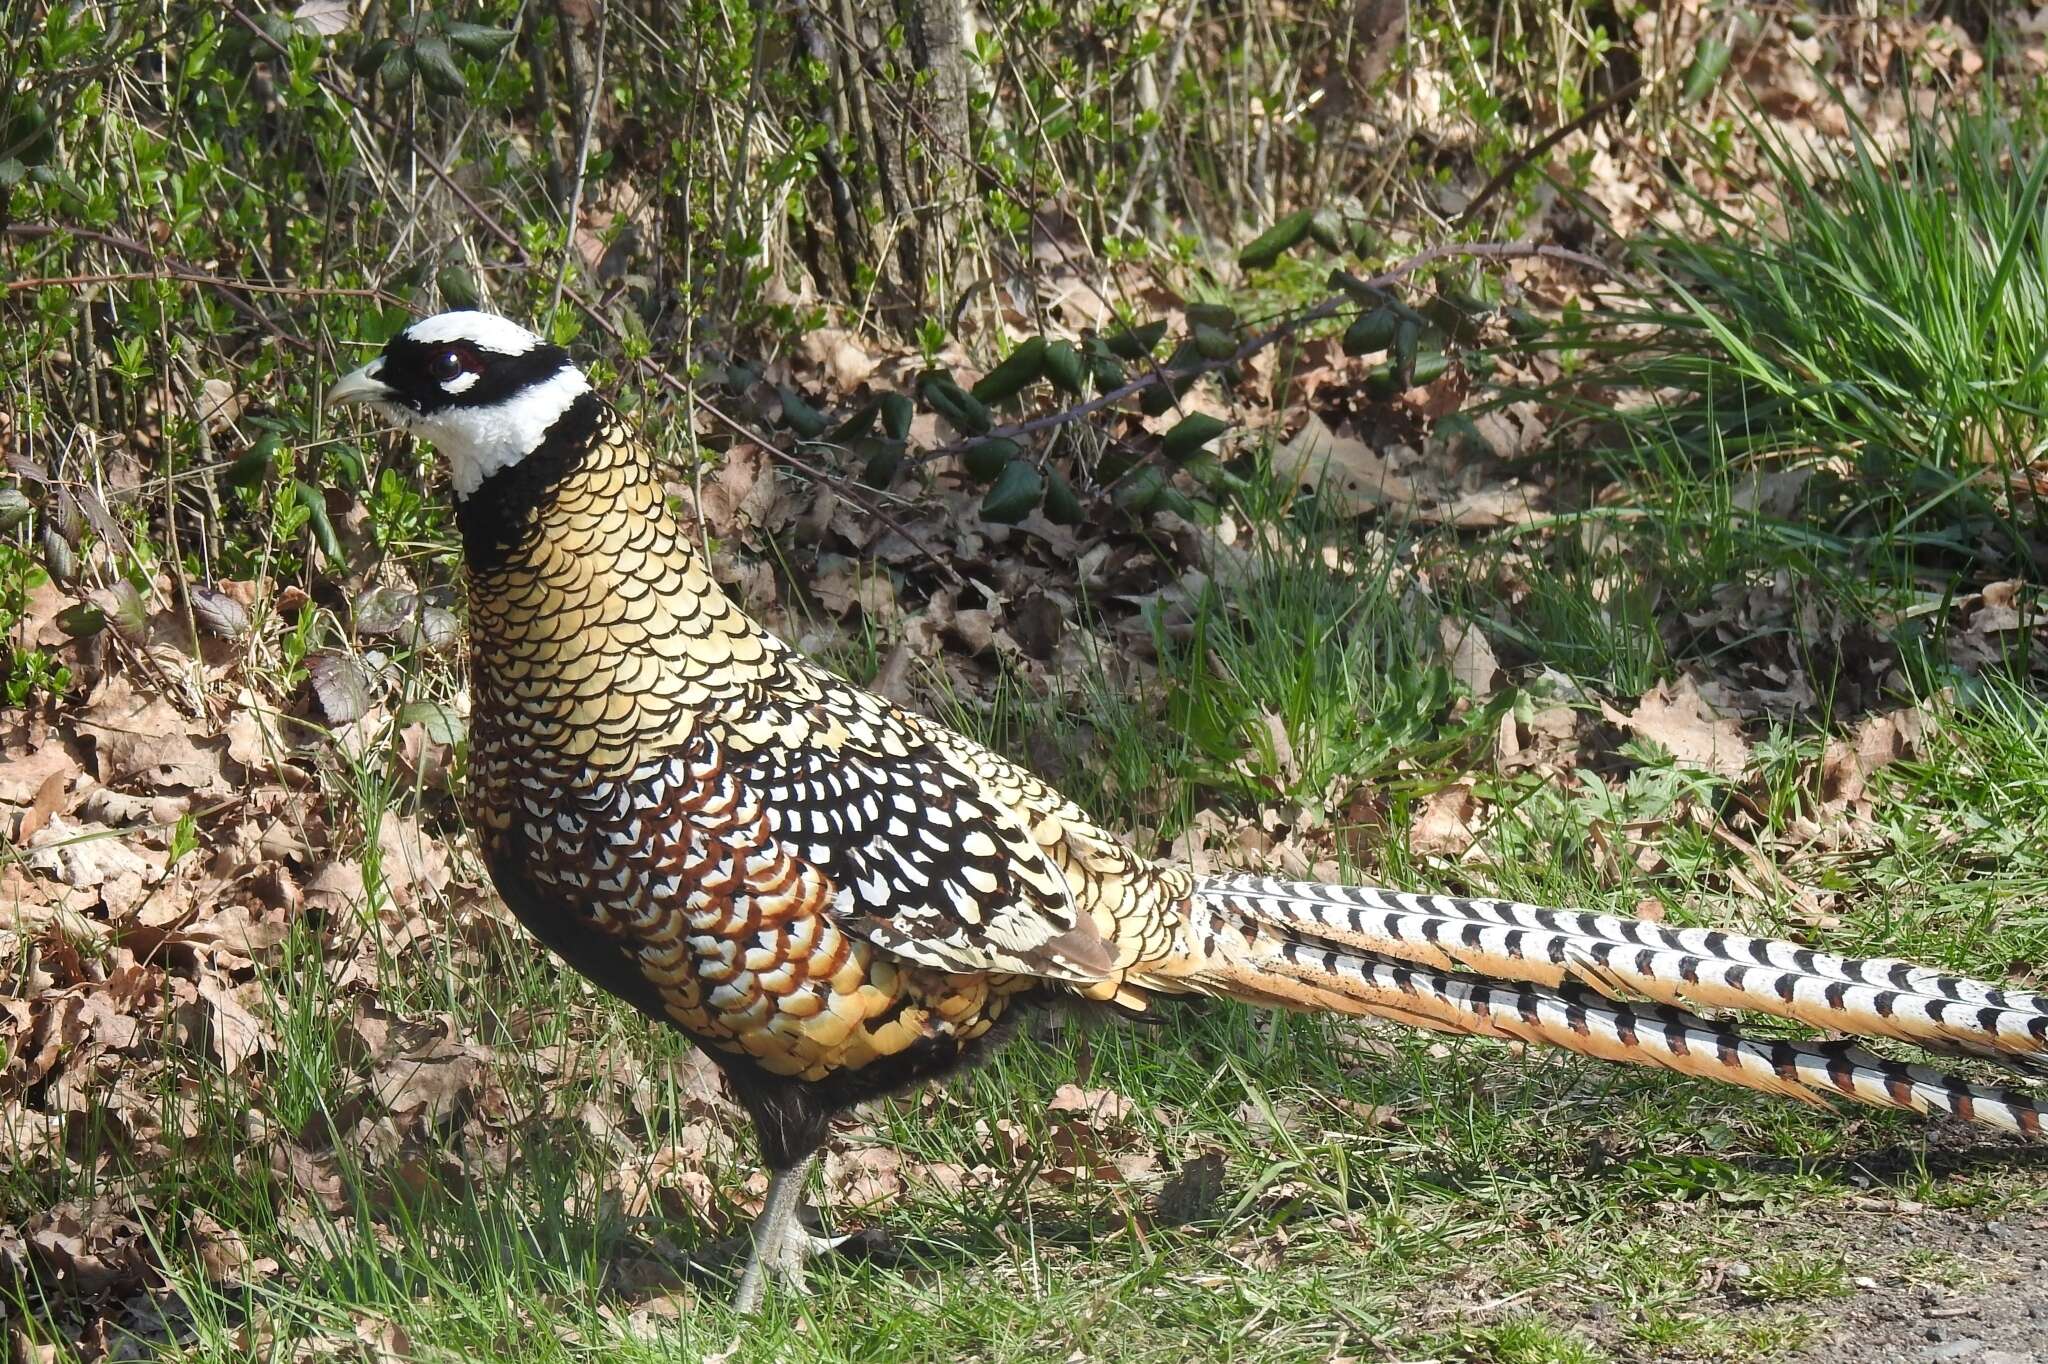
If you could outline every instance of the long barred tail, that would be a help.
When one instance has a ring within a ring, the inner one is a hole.
[[[1685,1007],[1688,1003],[1754,1010],[1832,1030],[1990,1056],[2025,1067],[2048,1050],[2048,1001],[2038,995],[1935,972],[1901,961],[1836,957],[1781,941],[1521,904],[1232,875],[1201,878],[1193,891],[1198,908],[1239,928],[1245,948],[1228,952],[1211,979],[1227,993],[1378,1016],[1445,1032],[1518,1038],[1614,1061],[1659,1066],[1812,1102],[1838,1096],[1881,1107],[1947,1114],[2038,1137],[2048,1108],[2021,1091],[1973,1084],[1934,1069],[1896,1062],[1849,1041],[1792,1041],[1750,1038],[1730,1023],[1704,1018]]]

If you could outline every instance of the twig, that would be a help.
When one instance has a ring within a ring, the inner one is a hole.
[[[521,265],[530,268],[533,262],[522,241],[481,207],[453,175],[422,147],[410,131],[384,116],[370,112],[359,98],[316,71],[315,81],[344,107],[360,114],[375,127],[402,140],[408,149],[473,215],[479,222],[513,252]],[[289,56],[289,51],[254,21],[238,9],[230,9],[228,15],[280,55]]]
[[[1639,76],[1584,110],[1581,114],[1547,134],[1508,162],[1484,185],[1453,221],[1453,227],[1462,227],[1471,221],[1482,207],[1507,185],[1526,167],[1572,133],[1585,127],[1640,90],[1647,82],[1647,77]]]
[[[78,287],[104,284],[167,281],[208,284],[241,291],[296,297],[361,297],[399,306],[408,306],[409,301],[382,289],[333,286],[300,286],[265,284],[234,280],[166,267],[156,270],[76,274],[65,276],[43,276],[0,281],[0,290],[17,291],[41,288]]]
[[[1234,366],[1295,333],[1305,325],[1334,316],[1357,302],[1349,294],[1337,294],[1310,308],[1289,317],[1267,331],[1250,338],[1229,356],[1175,368],[1156,367],[1121,386],[1073,407],[992,429],[984,434],[923,451],[912,463],[920,464],[960,452],[982,440],[1023,436],[1065,425],[1116,405],[1146,389]],[[1441,260],[1457,258],[1509,259],[1538,258],[1557,260],[1618,278],[1612,266],[1593,257],[1549,244],[1517,242],[1513,243],[1448,243],[1427,249],[1361,282],[1368,288],[1381,289]]]
[[[0,226],[0,235],[28,239],[41,239],[63,235],[91,241],[152,262],[156,269],[138,273],[140,278],[167,278],[205,285],[219,291],[236,310],[268,331],[275,338],[310,354],[316,349],[311,342],[282,330],[276,322],[242,295],[255,292],[290,292],[275,286],[267,286],[229,278],[165,254],[152,245],[114,234],[84,228],[44,223],[7,223]],[[7,290],[30,287],[45,281],[37,280],[7,281]],[[90,283],[93,278],[83,277],[75,282]],[[72,282],[61,278],[53,283]]]
[[[563,257],[556,278],[548,310],[550,323],[559,308],[576,248],[576,233],[581,201],[585,188],[588,159],[604,85],[608,6],[600,6],[597,10],[594,67],[577,147],[575,172],[567,208]]]
[[[778,447],[771,438],[744,425],[652,359],[642,358],[635,362],[671,391],[689,400],[739,437],[766,450],[780,460],[829,487],[875,517],[886,528],[899,535],[926,557],[956,587],[965,586],[962,576],[920,538],[889,513],[873,495],[850,480]],[[577,305],[591,321],[617,343],[625,339],[608,318],[579,299]]]
[[[1128,226],[1133,211],[1141,194],[1149,195],[1155,183],[1154,165],[1165,122],[1163,117],[1156,119],[1146,134],[1127,194],[1115,217],[1119,232]],[[1177,82],[1195,6],[1195,0],[1185,0],[1162,76],[1154,83],[1155,106],[1164,105]]]

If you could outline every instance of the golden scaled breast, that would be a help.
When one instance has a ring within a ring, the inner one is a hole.
[[[507,563],[471,578],[473,682],[478,709],[505,712],[507,740],[618,775],[688,739],[702,714],[774,679],[781,665],[781,648],[734,608],[702,566],[680,524],[668,511],[654,466],[631,443],[613,438],[558,486]]]

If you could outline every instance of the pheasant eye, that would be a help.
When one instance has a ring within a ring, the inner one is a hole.
[[[431,360],[428,366],[430,377],[436,381],[445,383],[452,380],[464,372],[465,366],[460,352],[450,349],[440,353]]]

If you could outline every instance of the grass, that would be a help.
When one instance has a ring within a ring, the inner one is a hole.
[[[2048,169],[2034,112],[2007,113],[1992,109],[1907,117],[1902,145],[1885,144],[1851,116],[1852,141],[1840,155],[1801,147],[1765,126],[1751,126],[1757,190],[1736,210],[1694,196],[1700,228],[1647,234],[1636,258],[1656,284],[1573,337],[1587,344],[1586,418],[1610,432],[1592,446],[1646,506],[1694,542],[1667,562],[1720,583],[1728,555],[1711,551],[1733,534],[1746,543],[1744,557],[1795,566],[1853,565],[1891,587],[1955,569],[1993,576],[2034,561],[2048,528],[2038,467],[2048,398]]]

